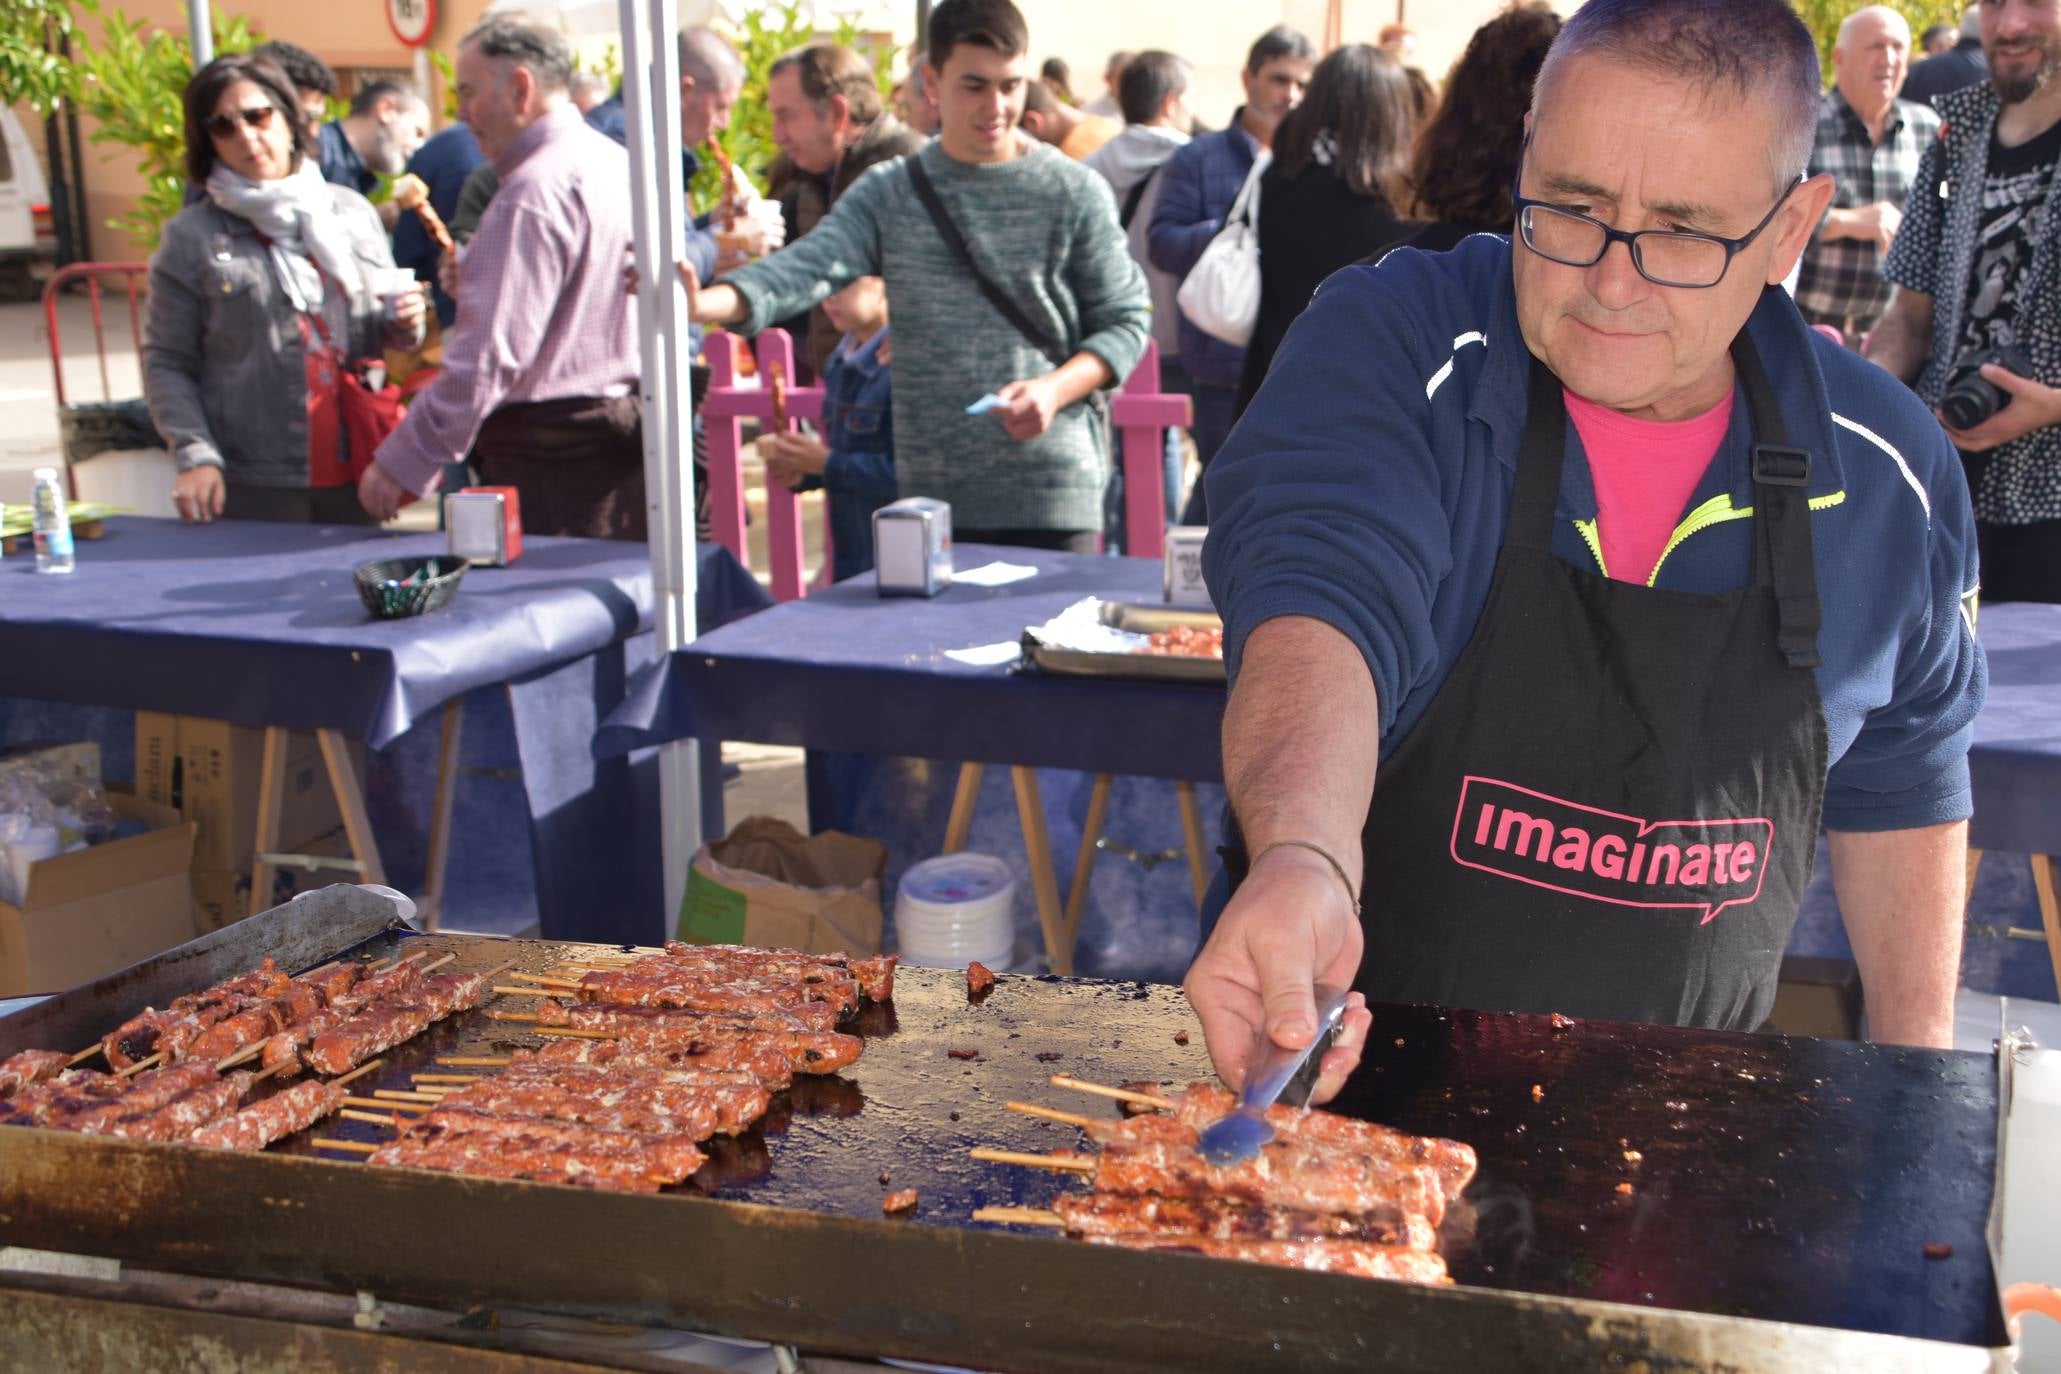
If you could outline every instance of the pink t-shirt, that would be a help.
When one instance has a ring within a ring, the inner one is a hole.
[[[1640,421],[1563,389],[1566,406],[1587,453],[1598,506],[1598,534],[1608,577],[1644,585],[1652,574],[1690,498],[1720,446],[1730,422],[1733,391],[1705,413],[1679,422]]]

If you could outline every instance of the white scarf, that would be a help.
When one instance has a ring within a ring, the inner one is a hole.
[[[364,294],[364,281],[351,251],[349,236],[335,212],[332,190],[310,157],[303,157],[297,170],[285,178],[265,182],[251,181],[219,161],[208,178],[207,189],[213,203],[228,213],[244,218],[271,241],[270,255],[284,287],[299,309],[316,310],[324,298],[323,284],[310,259],[341,286],[347,315],[350,301]]]

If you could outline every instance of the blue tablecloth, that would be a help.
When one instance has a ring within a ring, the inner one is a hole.
[[[449,606],[425,616],[395,621],[371,620],[352,585],[351,569],[372,559],[442,552],[442,534],[393,534],[371,529],[226,521],[191,527],[168,521],[116,517],[102,540],[80,541],[76,572],[66,577],[37,577],[27,556],[0,561],[0,697],[191,714],[256,726],[332,728],[382,749],[446,701],[475,689],[506,684],[530,821],[538,916],[547,937],[612,939],[633,928],[640,940],[652,935],[661,897],[653,779],[631,759],[596,759],[592,745],[603,712],[622,701],[630,673],[653,660],[649,553],[643,544],[564,538],[526,538],[523,556],[508,568],[471,568]],[[720,625],[770,603],[762,588],[726,549],[710,544],[699,549],[697,610],[702,625]],[[458,841],[498,849],[505,836],[465,836]]]
[[[1083,597],[1153,602],[1160,599],[1161,570],[1157,562],[961,544],[953,551],[959,569],[999,560],[1038,568],[1036,577],[992,589],[956,584],[935,599],[881,598],[870,573],[702,636],[668,664],[640,676],[597,740],[597,752],[611,753],[692,736],[937,759],[956,759],[1211,782],[1221,779],[1219,733],[1225,694],[1222,686],[1057,676],[1003,666],[977,667],[945,657],[946,651],[1013,640]]]
[[[399,735],[424,713],[476,686],[516,680],[565,664],[651,628],[651,577],[643,544],[567,538],[526,538],[523,556],[508,568],[471,568],[450,605],[428,616],[384,622],[368,616],[352,583],[352,568],[369,560],[444,552],[443,534],[392,534],[372,529],[224,521],[205,526],[119,516],[106,522],[106,538],[80,542],[76,571],[68,577],[38,577],[29,557],[0,561],[0,624],[8,639],[0,659],[0,694],[207,716],[249,725],[333,728],[378,748]],[[728,551],[711,544],[700,549],[698,611],[703,625],[719,625],[769,601]]]
[[[1981,607],[1978,619],[1979,636],[1988,658],[1989,696],[1976,722],[1971,761],[1976,800],[1969,842],[1979,849],[2022,854],[2061,854],[2061,606],[2015,603]]]

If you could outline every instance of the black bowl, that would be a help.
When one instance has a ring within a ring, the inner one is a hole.
[[[353,578],[364,605],[374,618],[391,619],[420,615],[439,608],[451,600],[468,565],[465,560],[448,555],[377,560],[356,567]]]

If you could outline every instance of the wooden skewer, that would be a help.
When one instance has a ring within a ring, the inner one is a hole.
[[[506,985],[496,985],[491,989],[495,994],[552,998],[566,996],[560,989],[549,987],[533,987]]]
[[[434,1061],[440,1065],[461,1067],[484,1066],[498,1067],[507,1065],[513,1062],[511,1058],[506,1056],[447,1056],[438,1058]]]
[[[104,1052],[104,1041],[95,1043],[89,1047],[73,1055],[68,1061],[67,1067],[76,1066]]]
[[[372,1093],[375,1098],[403,1102],[418,1102],[435,1103],[438,1099],[435,1095],[397,1090],[377,1089]]]
[[[262,1054],[266,1041],[270,1037],[265,1037],[227,1056],[217,1063],[217,1072],[225,1072]]]
[[[1007,1101],[1004,1106],[1009,1110],[1025,1115],[1054,1121],[1086,1129],[1109,1125],[1111,1122],[1019,1101]]]
[[[343,1151],[354,1153],[369,1154],[376,1152],[383,1147],[377,1144],[349,1141],[331,1138],[315,1138],[310,1142],[316,1148]]]
[[[454,951],[421,966],[421,971],[425,975],[453,961],[459,956]]]
[[[376,971],[393,961],[389,958],[363,963],[360,968],[360,978]]]
[[[410,1076],[416,1084],[455,1084],[460,1085],[473,1084],[484,1080],[485,1076],[425,1073],[418,1073]]]
[[[1078,1091],[1108,1098],[1114,1100],[1148,1106],[1164,1110],[1176,1108],[1179,1104],[1165,1097],[1080,1080],[1064,1075],[1054,1074],[1049,1081],[1053,1086]]]
[[[297,1067],[298,1059],[286,1059],[268,1069],[264,1069],[256,1074],[253,1079],[253,1083],[260,1082],[293,1068]]]
[[[972,1214],[972,1219],[977,1221],[1059,1228],[1063,1229],[1067,1223],[1056,1212],[1046,1209],[1006,1206],[990,1206],[976,1209]]]
[[[381,1067],[385,1062],[383,1058],[376,1058],[332,1080],[332,1085],[341,1087],[369,1074]]]
[[[523,973],[518,972],[510,975],[514,979],[543,986],[577,990],[582,985],[576,980]]]
[[[398,1119],[391,1114],[380,1114],[349,1109],[344,1109],[337,1113],[339,1118],[370,1123],[398,1129]]]
[[[426,1113],[434,1109],[428,1106],[399,1103],[383,1099],[346,1096],[343,1100],[345,1105],[384,1111],[403,1111],[415,1113]]]
[[[434,1084],[420,1087],[417,1091],[422,1096],[437,1100],[452,1093],[463,1091],[461,1087],[454,1085]]]
[[[972,1158],[987,1162],[1005,1163],[1045,1169],[1090,1173],[1096,1171],[1097,1163],[1094,1158],[1044,1155],[996,1149],[988,1147],[974,1147],[970,1152]]]
[[[514,1013],[494,1010],[487,1013],[490,1019],[507,1022],[522,1022],[533,1023],[538,1021],[539,1017],[535,1014]]]
[[[536,1033],[543,1036],[548,1036],[612,1040],[619,1038],[614,1032],[565,1027],[545,1027],[541,1026],[536,1028]],[[504,1019],[519,1020],[534,1020],[534,1017],[524,1018],[511,1017]]]
[[[116,1075],[119,1078],[128,1078],[147,1069],[163,1063],[166,1059],[166,1053],[162,1051],[143,1060],[138,1061],[127,1068],[119,1070]]]

